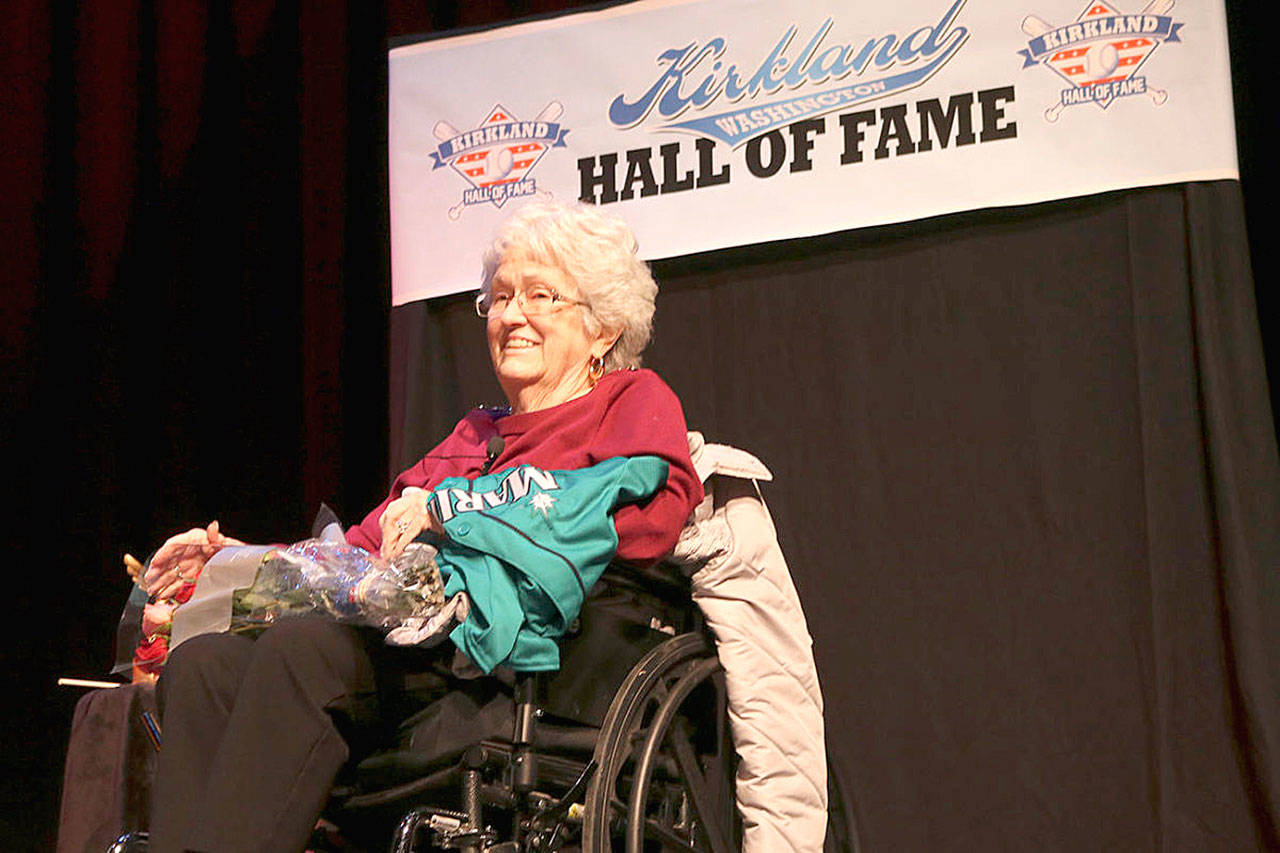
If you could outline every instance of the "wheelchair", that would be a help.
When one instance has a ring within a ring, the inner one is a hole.
[[[458,726],[431,729],[431,715],[447,698],[474,699],[452,691],[401,725],[401,748],[377,753],[347,768],[334,788],[311,850],[473,851],[477,853],[695,851],[705,853],[741,850],[744,837],[768,825],[774,834],[753,849],[784,849],[786,828],[796,824],[774,811],[778,788],[771,781],[762,795],[758,782],[773,775],[758,751],[741,763],[756,789],[749,803],[734,789],[739,760],[729,729],[729,691],[754,691],[752,679],[772,662],[755,663],[739,644],[716,646],[727,624],[737,633],[770,632],[737,605],[748,602],[797,627],[788,636],[770,635],[797,655],[808,657],[808,633],[756,481],[772,477],[754,456],[720,445],[706,445],[692,432],[691,452],[708,493],[682,533],[675,560],[643,571],[610,567],[594,588],[562,644],[559,671],[513,675],[507,687],[462,710],[468,729],[459,736]],[[860,850],[854,810],[828,753],[825,853]],[[821,701],[810,663],[803,725],[821,731]],[[812,849],[822,832],[821,811],[805,814],[805,849]],[[820,736],[801,749],[817,765],[823,748]],[[739,806],[758,820],[744,833]]]
[[[378,753],[356,766],[346,783],[334,789],[325,820],[359,849],[389,849],[394,852],[454,850],[496,853],[535,851],[691,851],[725,853],[741,849],[741,826],[734,799],[735,753],[729,730],[724,677],[714,644],[680,584],[650,575],[640,585],[611,570],[604,581],[605,595],[594,590],[565,649],[560,672],[517,675],[510,704],[509,736],[489,736],[449,756]],[[829,774],[829,819],[826,851],[857,850],[852,816],[835,773]],[[614,659],[624,648],[647,648],[634,665],[619,667]],[[635,618],[637,598],[657,612],[647,625]],[[314,849],[354,849],[341,842],[320,843]],[[621,617],[618,598],[629,600]]]

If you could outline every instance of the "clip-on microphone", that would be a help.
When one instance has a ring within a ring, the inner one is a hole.
[[[500,435],[494,435],[488,441],[486,448],[486,455],[487,459],[481,471],[482,475],[487,474],[494,463],[504,450],[505,446],[505,439]]]

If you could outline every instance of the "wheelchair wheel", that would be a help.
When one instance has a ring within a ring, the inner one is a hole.
[[[619,690],[603,722],[594,757],[599,767],[586,794],[582,852],[587,853],[665,851],[698,851],[702,853],[725,853],[740,848],[740,832],[733,795],[734,753],[728,729],[727,702],[723,676],[714,648],[703,634],[691,633],[672,638],[651,651],[636,667]]]

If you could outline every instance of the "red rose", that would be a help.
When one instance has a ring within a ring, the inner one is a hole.
[[[135,649],[133,659],[133,675],[132,679],[135,683],[145,681],[151,682],[156,679],[167,657],[168,651],[168,637],[163,634],[157,634],[148,638],[144,638]]]

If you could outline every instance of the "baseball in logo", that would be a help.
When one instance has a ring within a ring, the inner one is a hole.
[[[1023,69],[1040,65],[1052,70],[1071,85],[1061,91],[1059,101],[1045,111],[1045,120],[1055,122],[1066,107],[1090,102],[1104,110],[1119,97],[1145,95],[1157,106],[1163,105],[1169,96],[1166,90],[1148,86],[1146,77],[1136,74],[1161,44],[1179,42],[1178,32],[1184,23],[1174,21],[1167,14],[1176,0],[1153,0],[1137,14],[1123,13],[1104,0],[1089,3],[1074,22],[1057,26],[1035,15],[1024,17],[1021,28],[1030,39],[1026,48],[1017,52],[1024,58]]]
[[[449,166],[469,184],[459,203],[448,210],[449,219],[457,220],[466,206],[489,203],[500,208],[511,198],[535,195],[538,191],[530,173],[550,148],[565,146],[564,138],[569,131],[557,122],[563,111],[562,103],[553,100],[531,121],[520,120],[500,104],[494,106],[476,128],[463,132],[445,120],[436,122],[433,131],[440,144],[430,155],[434,162],[433,169]]]

